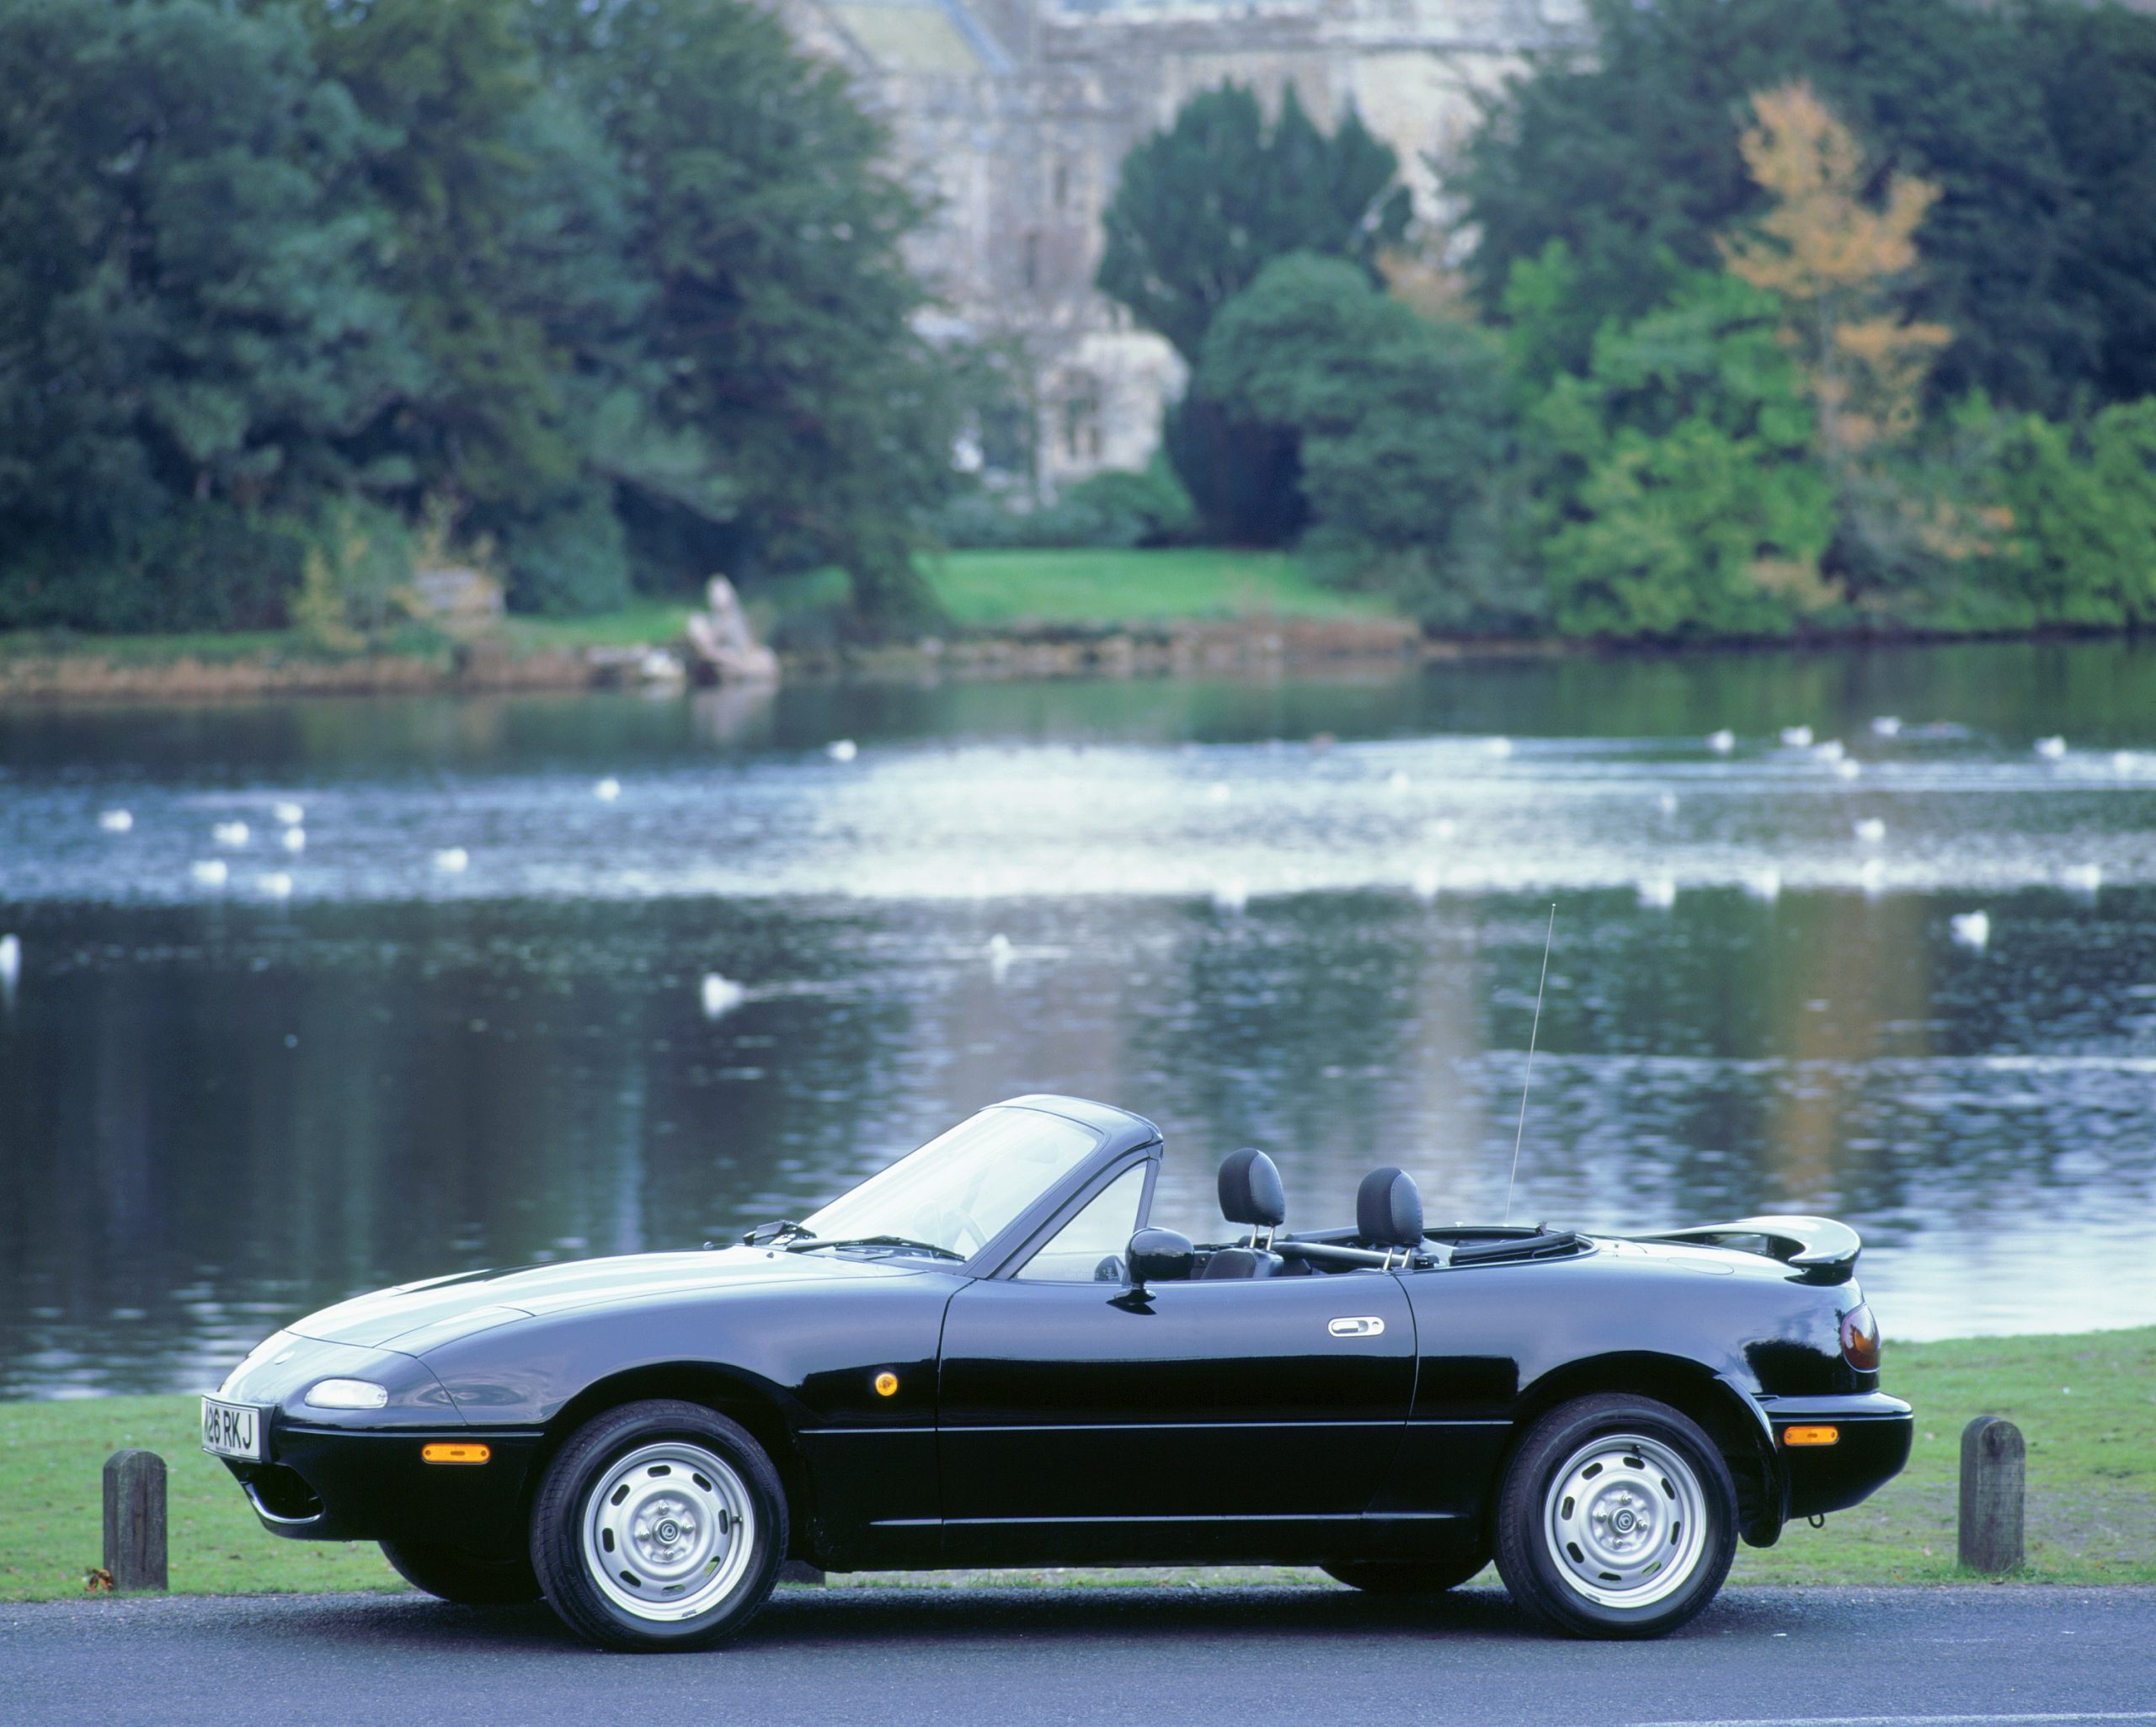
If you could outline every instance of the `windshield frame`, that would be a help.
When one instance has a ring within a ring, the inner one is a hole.
[[[1081,1196],[1090,1198],[1111,1164],[1120,1172],[1133,1151],[1150,1145],[1157,1161],[1161,1135],[1150,1122],[1121,1109],[1071,1098],[1031,1095],[990,1105],[953,1125],[953,1130],[980,1116],[1002,1111],[1031,1111],[1091,1132],[1096,1142],[960,1263],[898,1249],[877,1250],[894,1260],[905,1260],[912,1266],[978,1278],[995,1274],[1028,1246],[1046,1225],[1059,1221]],[[809,1215],[808,1222],[905,1159],[900,1157],[865,1177]],[[797,1237],[788,1247],[814,1250],[815,1240]],[[907,1158],[944,1136],[941,1133],[905,1154]]]

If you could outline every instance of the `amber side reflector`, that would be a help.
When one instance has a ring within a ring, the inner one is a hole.
[[[1838,1428],[1832,1426],[1794,1426],[1783,1430],[1784,1444],[1791,1447],[1832,1446],[1838,1442]]]
[[[896,1374],[889,1371],[878,1373],[873,1380],[873,1389],[879,1396],[889,1397],[895,1394],[899,1388],[899,1383]]]
[[[422,1450],[423,1461],[431,1463],[452,1464],[481,1464],[488,1461],[491,1455],[490,1447],[484,1444],[445,1442],[424,1444]]]

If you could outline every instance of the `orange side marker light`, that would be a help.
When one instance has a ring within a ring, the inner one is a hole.
[[[490,1459],[490,1447],[485,1444],[456,1442],[430,1442],[422,1447],[422,1458],[425,1463],[444,1464],[483,1464]]]
[[[873,1383],[874,1390],[880,1396],[888,1398],[896,1394],[899,1388],[899,1381],[896,1374],[886,1369],[876,1374]]]
[[[1838,1427],[1831,1426],[1796,1426],[1785,1429],[1783,1435],[1784,1444],[1790,1447],[1811,1447],[1832,1446],[1838,1442],[1839,1434]]]

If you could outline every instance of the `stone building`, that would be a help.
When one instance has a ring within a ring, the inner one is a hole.
[[[917,266],[967,333],[1020,341],[1029,360],[1034,397],[1032,477],[1044,491],[1106,467],[1142,467],[1156,445],[1161,408],[1182,390],[1183,368],[1171,349],[1094,290],[1103,211],[1128,148],[1169,121],[1188,96],[1232,78],[1273,99],[1291,83],[1312,117],[1330,125],[1350,105],[1396,150],[1424,219],[1445,214],[1438,171],[1474,123],[1473,92],[1494,86],[1531,50],[1572,38],[1582,22],[1581,0],[1254,0],[1235,5],[1192,0],[779,0],[799,40],[845,67],[892,125],[902,164],[940,213],[918,247]]]

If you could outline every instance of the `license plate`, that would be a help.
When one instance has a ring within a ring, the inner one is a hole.
[[[215,1455],[259,1461],[264,1459],[262,1411],[254,1406],[227,1403],[206,1396],[202,1399],[201,1416],[202,1450]]]

